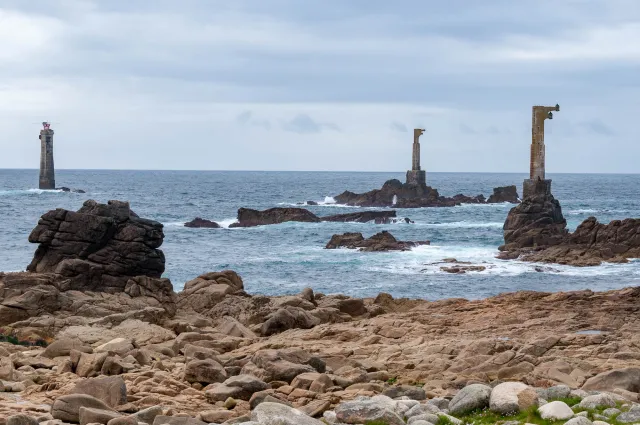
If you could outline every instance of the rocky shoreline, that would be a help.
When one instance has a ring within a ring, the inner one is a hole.
[[[233,271],[209,272],[186,283],[183,291],[175,293],[169,280],[157,277],[164,265],[162,225],[135,215],[126,203],[113,201],[106,205],[88,201],[77,213],[58,209],[45,214],[29,239],[39,245],[28,273],[0,273],[0,333],[15,343],[0,341],[0,424],[200,425],[204,423],[257,425],[386,424],[538,423],[544,420],[573,425],[633,423],[640,421],[640,287],[604,292],[581,291],[554,293],[522,291],[474,301],[459,298],[437,301],[395,299],[388,293],[365,299],[315,293],[310,287],[297,295],[267,297],[245,293],[242,278]]]

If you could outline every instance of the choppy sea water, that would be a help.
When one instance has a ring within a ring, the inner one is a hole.
[[[404,179],[403,173],[311,172],[139,171],[57,170],[57,185],[87,190],[86,194],[37,190],[38,170],[0,170],[0,271],[22,271],[30,261],[36,247],[26,239],[43,212],[56,208],[78,209],[87,198],[105,202],[111,199],[128,200],[138,215],[160,221],[165,225],[165,241],[162,247],[167,259],[165,277],[170,278],[178,291],[187,281],[204,272],[231,269],[241,274],[249,293],[278,294],[296,293],[308,286],[325,293],[344,293],[356,296],[373,296],[380,292],[412,298],[437,299],[453,297],[481,298],[508,291],[527,290],[554,291],[586,289],[605,290],[640,284],[640,261],[588,268],[551,265],[536,269],[536,264],[494,259],[502,240],[502,226],[511,205],[466,205],[449,208],[400,209],[397,216],[411,218],[416,224],[293,223],[242,229],[188,229],[182,224],[198,216],[216,221],[226,226],[233,222],[239,207],[263,209],[313,200],[323,205],[305,207],[321,216],[351,211],[355,208],[333,204],[330,197],[346,190],[361,192],[379,188],[388,178]],[[602,222],[629,217],[640,217],[640,175],[586,175],[552,174],[554,195],[559,199],[571,230],[588,216],[595,215]],[[358,231],[367,237],[381,230],[388,230],[400,240],[430,240],[432,245],[417,248],[410,252],[364,253],[348,250],[324,250],[324,246],[334,233]],[[493,187],[516,184],[520,192],[525,174],[428,173],[428,183],[444,195],[490,193]],[[488,267],[485,271],[454,275],[441,271],[439,261],[450,257]]]

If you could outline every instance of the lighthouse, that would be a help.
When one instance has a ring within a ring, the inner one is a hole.
[[[39,189],[55,189],[55,177],[53,153],[53,138],[54,132],[50,127],[50,123],[46,122],[42,122],[43,128],[41,129],[39,137],[41,145],[40,170],[39,181]]]

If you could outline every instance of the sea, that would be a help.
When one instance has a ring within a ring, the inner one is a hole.
[[[164,276],[171,280],[176,291],[183,288],[184,283],[206,272],[230,269],[240,273],[248,293],[273,295],[299,293],[305,286],[326,294],[340,293],[361,297],[386,292],[394,296],[433,300],[456,297],[479,299],[505,292],[528,290],[552,292],[583,289],[604,290],[640,285],[640,261],[584,268],[556,265],[542,265],[495,258],[503,241],[502,226],[512,204],[473,205],[439,208],[397,209],[398,217],[407,217],[415,222],[383,225],[368,223],[288,223],[250,228],[228,228],[240,207],[260,209],[294,206],[313,200],[320,205],[304,206],[319,216],[357,211],[357,207],[336,204],[332,197],[346,190],[362,192],[381,187],[386,180],[396,178],[403,181],[404,173],[374,172],[173,171],[56,170],[56,185],[85,190],[86,194],[37,190],[38,170],[0,169],[0,271],[22,271],[29,263],[37,246],[28,242],[28,236],[42,214],[54,208],[77,210],[88,198],[103,202],[113,199],[127,201],[138,215],[164,223],[165,238],[162,247],[167,260]],[[595,216],[602,222],[640,216],[640,175],[604,174],[550,174],[554,196],[559,200],[571,231],[588,217]],[[525,174],[477,173],[427,173],[427,182],[443,195],[490,195],[494,187],[516,184],[520,194]],[[360,232],[366,237],[386,229],[400,240],[430,240],[432,244],[404,252],[368,253],[345,249],[329,250],[323,248],[334,233]],[[451,274],[441,270],[447,257],[486,267],[483,271]],[[193,229],[184,227],[184,223],[196,217],[211,219],[223,225],[222,229]]]

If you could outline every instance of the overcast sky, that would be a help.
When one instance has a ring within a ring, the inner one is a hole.
[[[546,125],[547,172],[640,172],[640,0],[393,0],[1,0],[0,5],[0,168],[37,168],[39,160],[38,132],[44,119],[53,122],[55,159],[57,168],[401,171],[411,167],[412,128],[427,128],[422,140],[422,168],[433,171],[528,172],[532,104],[561,105],[561,111]]]

